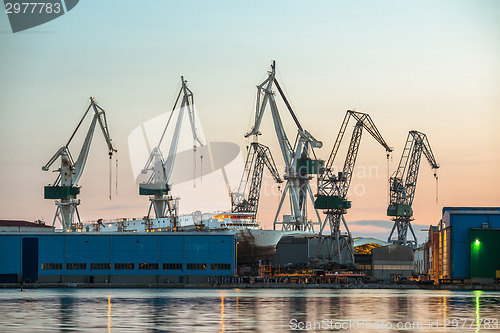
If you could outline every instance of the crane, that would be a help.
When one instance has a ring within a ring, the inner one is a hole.
[[[419,169],[422,153],[424,154],[431,167],[434,171],[434,176],[437,183],[437,176],[436,171],[439,167],[435,159],[429,143],[426,134],[413,130],[409,132],[399,165],[394,174],[390,177],[389,182],[390,202],[387,211],[387,215],[393,217],[394,224],[388,239],[389,242],[398,243],[406,246],[408,245],[413,247],[417,245],[417,240],[411,224],[413,214],[412,205],[415,193]],[[407,238],[408,229],[410,230],[414,239],[410,241]],[[397,228],[398,240],[392,240],[393,233]]]
[[[245,164],[245,168],[237,191],[236,191],[231,194],[232,200],[232,212],[240,212],[249,213],[256,217],[259,202],[264,166],[266,166],[274,179],[278,183],[282,183],[282,179],[280,177],[269,148],[268,147],[257,142],[251,142]],[[251,173],[252,176],[247,196],[245,199],[245,193]]]
[[[77,207],[81,203],[77,196],[80,192],[80,188],[78,184],[83,172],[89,152],[95,128],[97,123],[101,129],[105,139],[108,149],[109,158],[111,160],[113,153],[118,151],[113,146],[109,133],[105,112],[96,102],[94,98],[90,96],[90,103],[66,145],[62,146],[42,168],[43,171],[48,171],[52,164],[60,157],[61,161],[60,168],[53,171],[59,173],[53,185],[44,186],[44,199],[56,199],[56,203],[57,207],[53,222],[55,224],[56,219],[59,220],[64,231],[69,231],[74,230],[82,225]],[[91,109],[93,110],[93,117],[76,163],[73,159],[69,149],[69,145],[80,127],[83,121]],[[74,218],[75,212],[77,217],[77,223],[74,223]]]
[[[326,248],[328,259],[339,264],[354,262],[354,254],[351,235],[345,220],[344,215],[351,206],[351,201],[346,200],[352,177],[357,156],[363,129],[366,129],[378,143],[384,147],[387,153],[387,158],[392,150],[386,143],[368,114],[350,110],[348,110],[345,117],[331,153],[324,168],[318,177],[318,193],[315,202],[315,208],[324,210],[326,217],[320,229],[320,235],[323,235],[326,224],[330,226],[331,237],[320,237],[320,243],[318,249]],[[356,121],[342,171],[335,174],[333,164],[346,131],[350,118]],[[341,235],[340,228],[342,222],[347,232],[347,235]]]
[[[284,178],[286,182],[275,217],[273,224],[274,229],[280,224],[283,231],[297,230],[314,232],[313,222],[307,219],[307,202],[308,198],[314,203],[314,197],[309,183],[312,178],[311,174],[317,173],[321,161],[317,160],[313,148],[322,148],[322,143],[314,138],[310,133],[303,129],[276,78],[276,64],[273,60],[267,78],[257,87],[257,97],[254,124],[249,132],[244,137],[254,136],[256,141],[257,136],[261,134],[259,130],[266,107],[269,104],[277,137],[286,168]],[[298,132],[293,147],[288,139],[278,110],[273,89],[273,83],[277,89],[295,123]],[[288,191],[290,203],[291,215],[283,215],[283,221],[279,223],[278,218]],[[321,223],[320,213],[315,209],[318,221],[316,225]]]
[[[195,124],[194,97],[193,93],[187,86],[187,81],[181,75],[181,87],[165,127],[158,143],[152,150],[148,159],[141,173],[146,174],[151,171],[150,177],[147,182],[139,184],[139,195],[149,195],[150,205],[146,219],[149,220],[151,213],[153,207],[156,219],[167,217],[167,210],[173,231],[177,227],[176,215],[176,199],[169,195],[171,188],[169,180],[172,173],[176,156],[184,114],[187,111],[190,122],[193,139],[193,152],[195,152],[198,146],[203,147],[204,144],[198,135]],[[172,139],[170,146],[166,161],[160,148],[165,136],[166,132],[173,118],[176,108],[182,95],[182,99],[178,112]]]

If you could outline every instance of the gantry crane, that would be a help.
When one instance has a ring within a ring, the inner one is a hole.
[[[282,183],[282,182],[270,151],[268,147],[257,142],[254,142],[250,144],[243,174],[238,189],[231,194],[232,202],[232,212],[250,213],[254,219],[256,218],[260,196],[264,166],[266,166],[274,179],[278,183]],[[250,176],[251,175],[250,185],[247,196],[245,196]]]
[[[176,215],[176,199],[169,195],[171,188],[169,180],[173,170],[185,111],[187,111],[189,117],[193,139],[193,151],[196,151],[197,147],[203,147],[203,142],[198,136],[195,124],[194,97],[192,92],[187,86],[187,81],[181,76],[182,85],[170,114],[166,125],[158,143],[152,150],[143,170],[141,172],[146,175],[151,170],[151,174],[147,182],[139,184],[139,195],[149,195],[150,205],[146,219],[149,220],[151,213],[153,207],[156,219],[169,217],[172,229],[174,231],[177,225]],[[176,121],[172,139],[170,145],[167,160],[164,159],[160,146],[164,139],[167,130],[172,119],[181,96],[182,98]],[[168,209],[168,217],[166,214]]]
[[[435,159],[426,135],[422,133],[414,130],[409,132],[407,139],[398,168],[389,180],[390,196],[390,202],[387,211],[387,215],[393,217],[394,225],[388,238],[388,242],[398,243],[402,245],[408,245],[413,247],[417,245],[417,239],[411,224],[413,214],[412,205],[415,193],[419,169],[422,153],[424,154],[434,172],[434,176],[437,182],[437,176],[436,171],[439,167]],[[408,228],[411,232],[414,239],[410,241],[407,238]],[[398,238],[394,240],[392,238],[395,229],[397,229]]]
[[[58,172],[57,178],[53,185],[44,186],[44,199],[56,199],[56,203],[57,207],[53,222],[54,223],[58,218],[64,231],[70,231],[81,227],[82,225],[77,207],[81,203],[77,196],[80,192],[80,188],[78,184],[86,163],[96,125],[98,122],[107,144],[109,157],[111,159],[114,152],[118,151],[113,146],[109,133],[105,112],[95,101],[91,96],[89,105],[70,138],[66,144],[58,150],[41,170],[48,171],[51,165],[60,157],[61,159],[61,167],[53,172]],[[76,163],[72,157],[69,149],[69,145],[91,108],[93,111],[93,117]],[[74,218],[75,212],[77,217],[77,223],[74,223]]]
[[[348,110],[345,117],[333,148],[326,165],[322,172],[318,177],[318,193],[315,202],[315,208],[324,210],[326,217],[319,232],[323,236],[326,225],[330,226],[331,237],[320,237],[319,252],[326,253],[326,259],[332,262],[342,264],[354,262],[354,254],[351,235],[345,220],[344,215],[351,206],[351,202],[347,200],[347,196],[352,177],[357,156],[363,129],[365,129],[385,148],[388,157],[392,149],[386,143],[368,114],[355,111]],[[333,165],[351,117],[356,121],[346,157],[342,171],[335,174]],[[341,235],[340,227],[342,222],[346,230],[347,235]]]
[[[303,129],[286,97],[283,92],[275,76],[275,61],[273,61],[267,79],[257,86],[257,97],[255,119],[254,125],[244,137],[254,136],[256,141],[257,136],[261,134],[259,130],[266,106],[269,104],[275,129],[286,169],[284,177],[286,184],[274,219],[273,228],[276,229],[277,225],[282,224],[281,229],[289,231],[292,230],[298,230],[314,232],[314,222],[307,219],[307,205],[308,197],[314,203],[314,197],[309,183],[312,178],[311,174],[314,174],[318,172],[320,162],[315,158],[314,148],[321,148],[322,143],[314,138],[310,133]],[[298,132],[294,145],[293,147],[289,141],[285,132],[277,106],[273,89],[273,84],[275,85],[294,121]],[[285,199],[288,192],[289,192],[291,215],[283,215],[283,222],[277,221]],[[316,225],[321,223],[319,212],[315,209],[318,221]]]

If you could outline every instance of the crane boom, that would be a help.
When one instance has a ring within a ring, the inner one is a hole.
[[[238,190],[232,194],[232,212],[241,212],[252,213],[256,218],[260,196],[264,166],[266,166],[274,179],[278,183],[282,183],[282,182],[270,151],[270,149],[266,146],[253,141],[250,146],[247,157],[244,171]],[[250,175],[252,175],[250,186],[247,197],[244,196]],[[253,166],[253,173],[251,171]]]
[[[355,111],[348,110],[345,116],[335,143],[324,170],[318,177],[318,197],[321,200],[316,200],[318,208],[325,209],[329,208],[328,204],[321,204],[322,197],[335,197],[341,199],[345,199],[350,185],[363,129],[366,129],[385,149],[387,153],[391,152],[392,148],[388,146],[368,114]],[[350,118],[354,118],[356,121],[347,154],[342,171],[335,175],[333,171],[333,163],[337,155],[340,145],[343,140]]]
[[[413,214],[412,205],[414,199],[418,175],[422,154],[425,156],[432,170],[437,170],[439,166],[435,159],[429,143],[426,134],[414,130],[409,132],[398,167],[394,174],[389,178],[390,202],[387,211],[387,215],[392,217],[395,223],[389,236],[389,241],[413,246],[417,244],[417,240],[414,232],[411,226],[411,222]],[[414,238],[413,242],[407,240],[407,232],[409,228]],[[398,240],[392,240],[392,236],[396,228],[398,232]],[[437,181],[436,172],[434,175]]]

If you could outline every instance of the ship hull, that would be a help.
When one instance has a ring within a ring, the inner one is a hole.
[[[282,231],[255,229],[241,229],[236,230],[237,250],[237,261],[238,265],[247,264],[259,263],[259,261],[263,261],[268,259],[275,254],[277,245],[283,235]]]
[[[238,265],[247,265],[252,264],[259,263],[259,261],[264,261],[268,259],[276,253],[276,245],[262,246],[258,247],[253,245],[249,242],[245,241],[241,241],[238,245],[237,262]]]

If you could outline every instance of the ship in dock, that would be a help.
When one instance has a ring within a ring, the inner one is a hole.
[[[178,216],[175,224],[171,221],[170,217],[162,218],[121,219],[109,221],[100,220],[87,222],[77,231],[88,232],[98,232],[102,233],[119,232],[190,232],[197,231],[201,233],[208,233],[212,232],[232,234],[236,235],[237,247],[237,260],[238,264],[252,264],[266,260],[275,254],[277,244],[285,233],[280,230],[269,230],[261,229],[253,213],[232,212],[202,213],[198,211],[191,214],[186,214]]]

